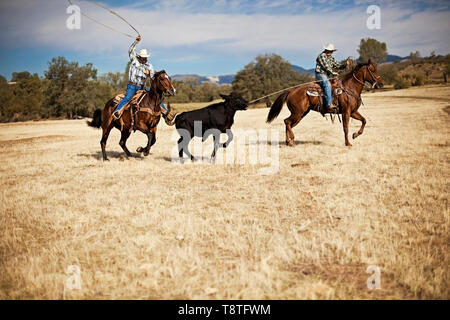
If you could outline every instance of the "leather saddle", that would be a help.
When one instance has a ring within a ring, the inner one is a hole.
[[[139,105],[145,95],[146,91],[147,90],[138,90],[136,93],[130,100],[122,109],[122,111],[129,109],[132,106]],[[123,98],[125,97],[125,93],[122,93],[115,96],[113,102],[114,100],[115,105],[118,105]]]
[[[307,87],[307,95],[317,97],[322,97],[324,96],[324,92],[321,85],[320,86],[320,82],[314,82]],[[340,95],[343,93],[341,80],[337,79],[333,79],[329,82],[331,83],[332,91],[332,96],[335,96]]]

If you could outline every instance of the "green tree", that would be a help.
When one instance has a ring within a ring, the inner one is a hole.
[[[32,75],[28,72],[24,71],[19,73],[13,73],[12,79],[14,83],[9,84],[5,81],[1,80],[0,89],[0,121],[11,121],[35,119],[40,117],[40,113],[43,97],[43,88],[44,84],[37,74]]]
[[[420,61],[421,57],[421,56],[419,51],[415,51],[417,52],[411,52],[409,56],[410,57],[410,61],[415,65],[416,64]]]
[[[243,70],[240,71],[236,74],[235,79],[232,84],[232,90],[241,94],[246,100],[252,100],[285,88],[304,82],[310,81],[313,78],[308,74],[301,75],[292,69],[292,65],[277,54],[266,54],[257,56],[255,60],[246,65]]]
[[[357,50],[359,54],[359,60],[363,62],[367,62],[371,58],[378,63],[385,61],[387,57],[388,52],[387,51],[387,47],[386,43],[382,42],[372,38],[368,38],[364,39],[361,39],[359,49]]]
[[[48,115],[59,116],[66,116],[69,118],[73,118],[77,116],[87,116],[92,107],[92,101],[89,99],[92,94],[92,84],[88,81],[97,79],[97,71],[90,62],[84,66],[79,66],[78,62],[68,62],[66,58],[62,57],[52,59],[49,63],[49,69],[44,73],[49,82],[47,89],[45,93],[46,97],[45,103],[48,110]]]
[[[37,74],[31,75],[28,71],[24,71],[22,72],[13,72],[12,75],[11,82],[16,82],[22,80],[26,80],[32,78],[38,78],[38,76]]]
[[[119,72],[107,72],[109,73],[103,75],[100,77],[100,81],[111,86],[114,90],[119,91],[124,90],[125,85],[124,80],[124,74]]]

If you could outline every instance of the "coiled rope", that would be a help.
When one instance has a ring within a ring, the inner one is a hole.
[[[101,4],[94,1],[88,0],[84,0],[91,3],[106,10],[119,18],[127,24],[136,32],[139,37],[141,35],[140,34],[138,30],[134,27],[125,19],[116,12]],[[105,24],[91,17],[80,10],[80,13],[84,16],[90,20],[107,28],[117,33],[119,33],[126,36],[131,38],[135,38],[135,36],[130,35]],[[68,1],[70,5],[74,5],[71,0],[68,0]]]

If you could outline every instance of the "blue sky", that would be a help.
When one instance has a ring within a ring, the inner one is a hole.
[[[335,55],[338,59],[358,56],[356,51],[361,38],[372,37],[387,43],[389,53],[404,56],[416,50],[427,56],[432,50],[439,54],[450,53],[450,1],[381,0],[377,1],[273,0],[240,1],[234,0],[203,1],[191,0],[137,0],[110,0],[102,2],[125,17],[140,31],[143,37],[140,47],[148,49],[152,54],[150,60],[157,70],[165,69],[170,74],[222,75],[235,73],[260,53],[278,53],[292,63],[307,68],[313,67],[315,59],[324,44],[331,42],[339,49]],[[42,75],[50,58],[62,55],[70,60],[82,63],[92,62],[100,73],[122,71],[127,63],[127,50],[132,40],[120,34],[115,33],[82,17],[80,30],[68,30],[66,26],[68,1],[64,0],[12,0],[0,2],[0,27],[3,31],[0,35],[0,74],[9,79],[12,72],[25,70]],[[129,27],[115,16],[85,1],[71,0],[86,13],[113,27],[128,33],[134,33]],[[381,30],[369,30],[366,26],[367,6],[377,4],[381,10]]]

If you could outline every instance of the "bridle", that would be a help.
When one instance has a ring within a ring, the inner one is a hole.
[[[366,66],[368,65],[364,66],[364,72],[362,81],[358,79],[355,75],[355,72],[352,73],[354,79],[358,82],[364,86],[365,82],[369,82],[370,83],[366,78],[366,71],[369,71],[369,73],[374,81],[375,82],[371,83],[372,87],[372,90],[378,84],[378,80],[382,78],[379,76],[375,76],[368,66]]]
[[[156,73],[152,80],[152,82],[154,81],[158,81],[158,85],[161,86],[162,82],[161,81],[158,77],[161,75],[164,75],[170,82],[171,83],[170,77],[165,72],[163,73],[159,73],[157,76]],[[164,86],[162,91],[160,87],[160,91],[161,90],[163,95],[166,94],[167,91],[170,91],[170,89],[168,89],[165,87]],[[173,88],[173,85],[172,86]]]

